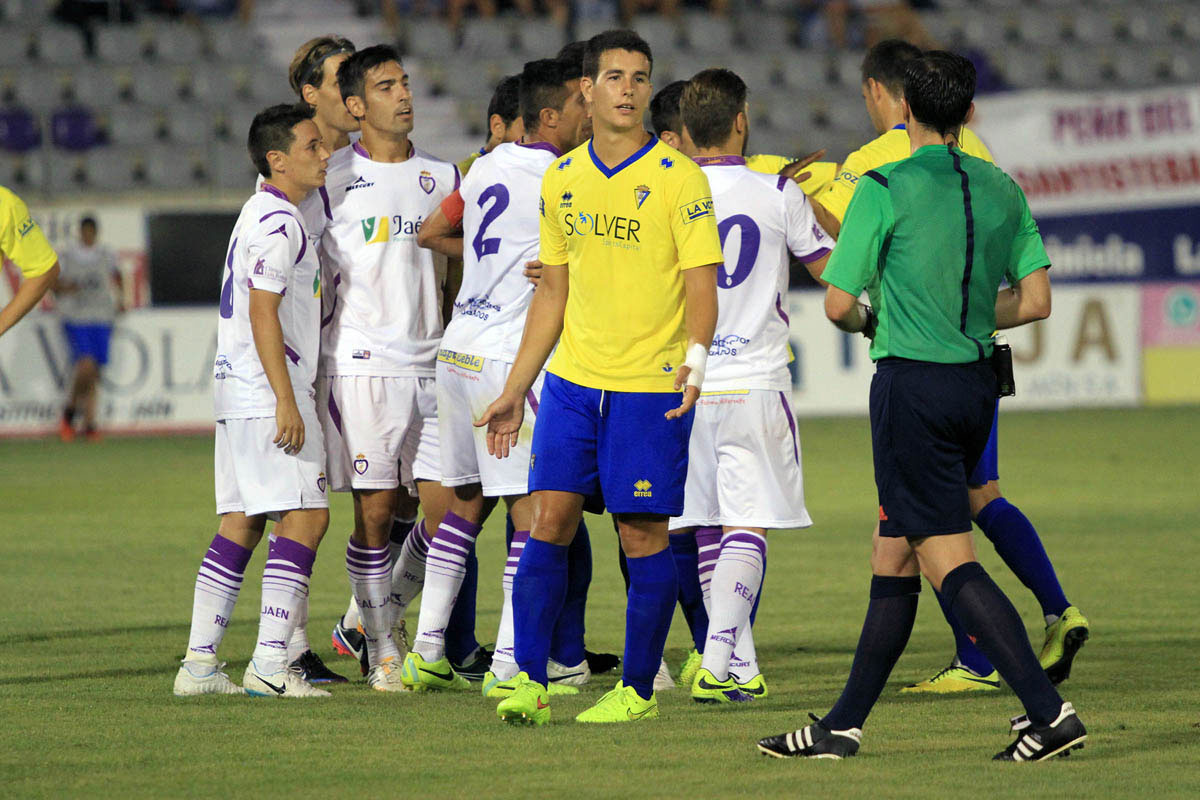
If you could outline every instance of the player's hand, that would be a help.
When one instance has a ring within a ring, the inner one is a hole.
[[[495,400],[484,412],[480,419],[473,423],[477,427],[487,427],[486,436],[487,446],[489,454],[499,458],[507,457],[511,448],[516,445],[523,420],[524,410],[524,398],[510,395],[505,393]]]
[[[279,448],[283,449],[285,453],[290,454],[298,453],[303,447],[305,436],[305,427],[300,413],[294,401],[289,403],[277,403],[276,415],[277,433],[273,443]]]
[[[664,415],[666,419],[676,419],[683,416],[692,410],[700,395],[700,391],[699,387],[691,386],[685,386],[683,390],[683,398],[680,406],[669,411]]]
[[[529,281],[532,284],[536,287],[540,282],[544,264],[539,260],[533,260],[525,263],[523,274]]]
[[[826,153],[826,149],[820,149],[786,165],[779,174],[789,178],[798,183],[802,182],[812,176],[810,172],[800,172],[806,167],[823,157]]]

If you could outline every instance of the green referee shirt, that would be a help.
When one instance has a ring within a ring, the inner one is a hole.
[[[946,144],[921,147],[908,158],[865,173],[859,181],[845,217],[839,239],[822,277],[833,285],[857,297],[865,287],[878,318],[878,328],[869,353],[873,360],[891,356],[940,363],[966,363],[990,356],[995,325],[995,301],[1003,278],[1012,284],[1050,263],[1022,190],[1004,172],[992,164]]]

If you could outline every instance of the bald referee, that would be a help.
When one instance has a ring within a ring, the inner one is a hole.
[[[1017,737],[996,760],[1041,761],[1082,746],[1087,734],[1070,703],[1064,703],[1034,656],[1018,613],[975,558],[966,481],[987,444],[997,398],[997,377],[991,363],[993,331],[1047,317],[1050,309],[1049,261],[1022,192],[1002,170],[959,149],[957,137],[972,112],[976,70],[964,57],[932,51],[909,63],[904,76],[904,110],[913,156],[865,173],[849,206],[839,241],[822,278],[829,282],[825,312],[839,328],[872,337],[871,356],[878,364],[869,395],[880,526],[873,548],[870,602],[848,681],[839,700],[825,717],[799,730],[761,740],[758,748],[766,755],[841,758],[858,752],[864,722],[909,638],[916,614],[921,572],[941,592],[957,618],[1021,700],[1027,714],[1012,721]],[[856,301],[866,288],[874,311]],[[997,292],[1004,278],[1012,288]]]

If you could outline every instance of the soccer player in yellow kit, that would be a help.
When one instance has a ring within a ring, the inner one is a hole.
[[[33,308],[56,282],[59,272],[58,258],[41,229],[32,218],[24,202],[6,187],[0,186],[0,252],[20,269],[23,279],[10,301],[0,312],[0,336],[13,326]]]
[[[1014,574],[1033,592],[1042,609],[1046,626],[1045,639],[1038,659],[1053,683],[1058,684],[1069,676],[1074,657],[1089,636],[1088,619],[1068,601],[1037,532],[1026,516],[1002,496],[998,486],[997,412],[986,451],[967,481],[972,517]],[[910,157],[911,145],[902,108],[905,64],[923,55],[921,50],[910,43],[893,39],[877,43],[864,58],[862,91],[869,116],[880,135],[846,158],[833,181],[815,196],[837,220],[830,232],[836,236],[860,177],[871,170]],[[904,688],[904,692],[952,693],[997,691],[1002,683],[998,672],[963,630],[945,605],[942,610],[956,637],[956,654],[950,665],[929,678]],[[958,132],[958,147],[967,154],[992,163],[993,157],[980,139],[966,126]]]

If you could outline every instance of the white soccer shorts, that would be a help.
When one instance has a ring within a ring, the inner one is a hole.
[[[510,496],[526,494],[533,431],[544,375],[540,373],[526,400],[524,420],[515,446],[504,459],[498,459],[487,451],[486,428],[477,428],[473,424],[493,401],[500,396],[511,368],[511,363],[445,350],[439,352],[437,369],[438,412],[441,453],[442,484],[449,487],[480,483],[485,496]]]
[[[739,526],[772,529],[803,528],[813,524],[804,503],[800,442],[786,393],[768,390],[735,391],[703,393],[697,403],[690,443],[683,515],[670,519],[670,530],[702,526]]]
[[[333,376],[318,379],[318,410],[324,427],[330,486],[333,491],[395,489],[402,483],[415,495],[417,480],[441,481],[437,423],[437,399],[433,378],[360,376]]]
[[[274,444],[277,428],[275,417],[221,420],[216,423],[214,464],[217,514],[240,512],[250,516],[300,509],[327,508],[328,504],[324,441],[315,408],[309,403],[301,402],[300,407],[305,429],[305,441],[300,453],[288,454]]]

